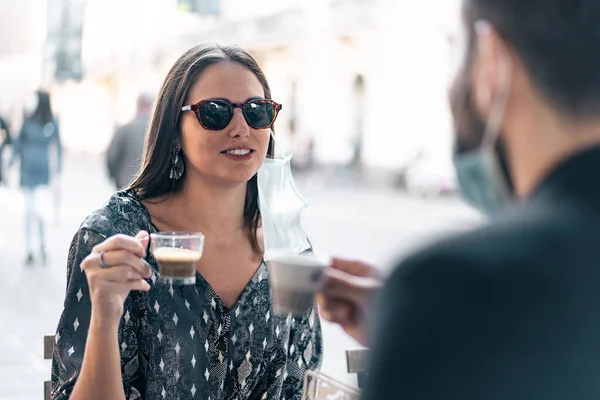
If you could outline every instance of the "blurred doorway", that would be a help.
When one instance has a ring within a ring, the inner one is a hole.
[[[363,150],[365,123],[366,105],[365,86],[365,82],[362,75],[357,75],[353,83],[352,106],[353,111],[351,116],[352,120],[352,131],[350,135],[351,146],[353,153],[351,160],[351,166],[356,172],[360,172],[362,168]]]

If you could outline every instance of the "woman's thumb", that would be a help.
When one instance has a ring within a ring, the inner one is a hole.
[[[139,240],[142,245],[143,245],[146,251],[150,240],[150,236],[148,232],[143,230],[141,230],[136,234],[135,238]]]

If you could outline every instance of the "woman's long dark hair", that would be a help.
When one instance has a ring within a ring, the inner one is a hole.
[[[252,56],[238,46],[221,46],[214,44],[201,44],[189,50],[179,58],[169,72],[162,85],[153,108],[152,114],[146,136],[140,173],[128,189],[135,191],[141,199],[153,198],[179,192],[182,187],[186,171],[178,181],[169,178],[172,151],[181,137],[181,110],[188,96],[188,92],[206,68],[223,61],[240,63],[254,73],[264,89],[264,98],[271,99],[271,92],[266,77]],[[248,181],[243,215],[244,227],[248,234],[252,247],[259,253],[261,248],[257,239],[257,232],[260,222],[257,175],[256,174]],[[267,156],[272,157],[274,149],[270,138]]]
[[[35,93],[38,98],[38,104],[35,110],[30,117],[32,119],[43,125],[54,122],[54,116],[52,110],[50,98],[48,91],[39,90]]]

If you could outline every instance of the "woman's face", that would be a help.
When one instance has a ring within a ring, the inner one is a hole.
[[[222,184],[239,184],[249,181],[256,173],[266,157],[270,135],[270,129],[254,129],[247,124],[240,108],[235,108],[231,122],[223,130],[208,130],[202,127],[193,111],[185,111],[182,117],[181,128],[181,146],[187,160],[186,168],[188,179],[200,178]],[[253,98],[264,98],[264,89],[255,74],[241,64],[233,62],[220,62],[209,67],[203,72],[189,92],[185,105],[195,104],[202,100],[216,98],[225,99],[233,103],[243,103]]]

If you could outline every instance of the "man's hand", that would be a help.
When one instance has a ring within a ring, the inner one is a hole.
[[[352,337],[363,345],[367,346],[367,334],[371,304],[382,283],[373,267],[362,262],[337,259],[333,259],[331,267],[327,271],[321,291],[317,296],[321,316],[328,321],[338,323]]]

